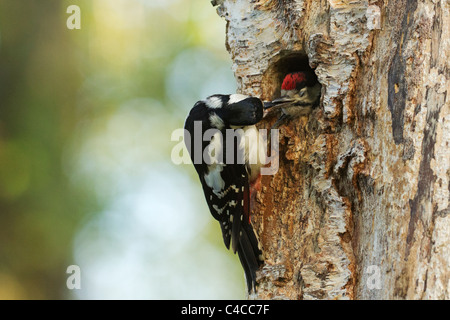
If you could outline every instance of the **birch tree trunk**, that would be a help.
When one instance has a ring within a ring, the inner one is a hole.
[[[258,289],[254,299],[450,299],[450,217],[449,213],[450,175],[450,113],[448,93],[450,86],[450,2],[446,0],[359,1],[355,0],[214,0],[218,14],[226,20],[227,48],[233,60],[233,68],[240,92],[269,100],[279,97],[281,82],[286,73],[312,67],[322,85],[321,106],[308,117],[303,117],[289,121],[280,127],[279,170],[274,176],[263,176],[262,187],[253,206],[253,224],[264,251],[265,264],[258,274]],[[278,115],[268,116],[262,127],[270,128]]]

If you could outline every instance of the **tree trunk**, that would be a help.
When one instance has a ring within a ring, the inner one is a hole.
[[[252,208],[252,222],[264,251],[265,262],[258,274],[258,289],[254,299],[450,299],[450,266],[449,163],[450,117],[448,92],[450,87],[450,2],[443,0],[358,1],[354,0],[215,0],[218,14],[226,19],[227,48],[233,60],[233,68],[240,92],[269,100],[279,97],[281,82],[286,73],[311,67],[315,70],[322,87],[321,106],[308,117],[300,117],[281,125],[279,135],[279,170],[274,176],[263,176],[261,189]],[[267,115],[260,127],[270,128],[278,114]]]

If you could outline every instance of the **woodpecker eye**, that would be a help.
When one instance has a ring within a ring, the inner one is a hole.
[[[299,96],[302,97],[305,95],[306,91],[306,87],[305,87],[299,90]]]

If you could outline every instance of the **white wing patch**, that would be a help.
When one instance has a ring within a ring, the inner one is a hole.
[[[213,97],[208,97],[205,102],[207,106],[208,107],[214,109],[222,107],[222,100],[218,97],[217,97],[211,96]]]
[[[211,126],[220,130],[222,130],[225,126],[223,121],[217,114],[213,113],[209,116],[209,118]]]
[[[214,133],[212,137],[210,142],[205,149],[203,154],[205,163],[209,165],[208,168],[210,172],[212,168],[212,165],[217,164],[222,164],[223,166],[223,139],[221,131],[215,130],[218,131]]]
[[[208,167],[208,172],[204,176],[206,184],[211,188],[212,188],[214,193],[219,193],[224,189],[225,185],[225,183],[221,176],[221,172],[223,171],[223,165],[214,164],[209,166]]]

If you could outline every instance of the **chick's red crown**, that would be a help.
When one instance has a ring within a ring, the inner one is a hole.
[[[296,72],[294,73],[290,73],[286,75],[283,81],[281,89],[284,90],[291,90],[296,89],[298,83],[300,83],[306,81],[305,73],[301,72]]]

